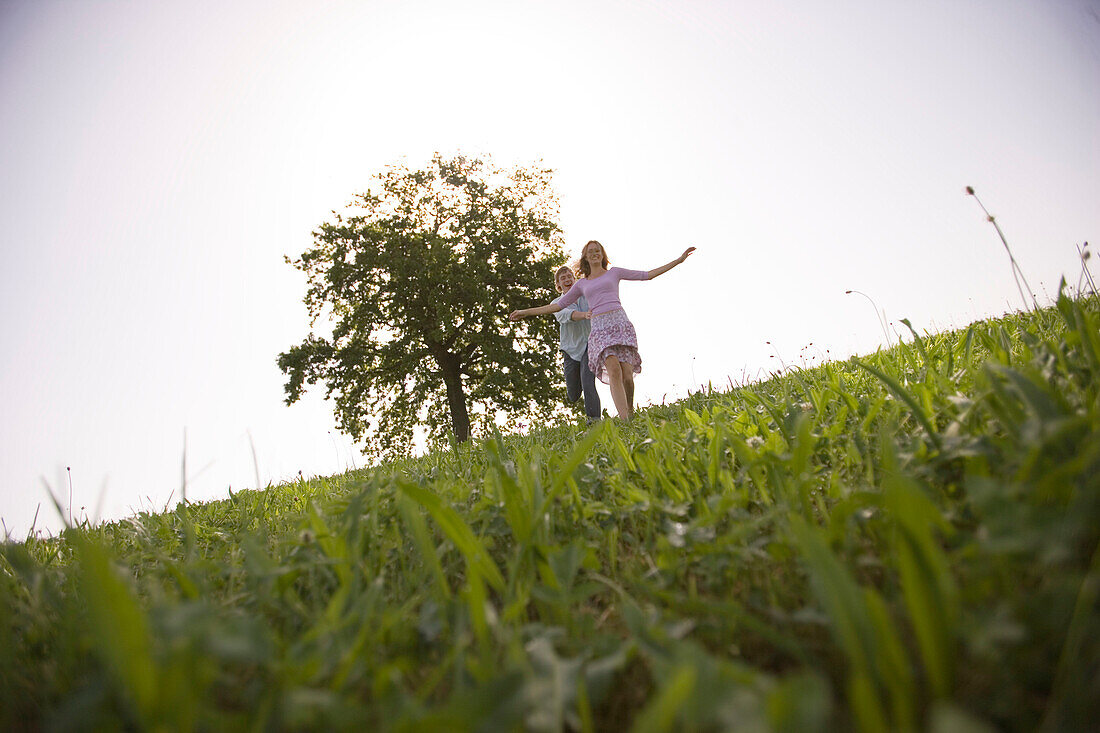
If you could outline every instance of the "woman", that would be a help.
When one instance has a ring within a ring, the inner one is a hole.
[[[688,247],[680,257],[665,265],[650,271],[638,271],[609,266],[605,250],[597,240],[587,242],[582,252],[579,269],[582,276],[564,295],[548,305],[514,311],[508,317],[514,321],[529,316],[552,314],[577,301],[582,295],[588,300],[591,316],[591,330],[588,343],[588,355],[590,368],[597,377],[609,386],[620,420],[629,421],[633,413],[634,375],[641,372],[641,362],[635,330],[622,307],[618,297],[618,287],[621,280],[646,280],[653,279],[685,261],[694,251],[695,247]]]

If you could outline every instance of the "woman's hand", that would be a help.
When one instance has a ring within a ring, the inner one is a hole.
[[[520,310],[517,310],[510,313],[508,317],[510,321],[516,321],[520,320],[525,316],[524,312]]]
[[[662,266],[653,270],[648,271],[646,279],[652,279],[666,272],[682,263],[695,251],[696,247],[688,247],[681,256]]]
[[[582,318],[586,320],[591,320],[592,316],[592,312],[590,311],[577,311]]]

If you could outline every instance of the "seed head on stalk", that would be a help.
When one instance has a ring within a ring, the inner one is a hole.
[[[1098,296],[1097,287],[1088,268],[1088,261],[1092,255],[1088,249],[1089,244],[1086,240],[1083,245],[1077,247],[1082,267],[1082,272],[1079,277],[1078,288],[1078,293],[1082,292],[1082,282],[1086,277],[1089,284],[1094,298]]]
[[[888,321],[885,315],[885,310],[880,311],[874,300],[867,294],[858,290],[850,289],[845,291],[845,294],[857,294],[867,299],[872,306],[878,319],[888,347],[892,345],[891,339],[887,330]]]
[[[1027,299],[1022,291],[1025,287],[1030,295],[1034,309],[1038,311],[1039,307],[1032,290],[1016,260],[1012,254],[1006,239],[995,219],[981,202],[972,186],[966,186],[965,190],[966,194],[972,196],[986,215],[987,219],[994,227],[1008,254],[1013,271],[1013,276],[1025,308],[1027,307]],[[1024,283],[1021,288],[1021,279]]]

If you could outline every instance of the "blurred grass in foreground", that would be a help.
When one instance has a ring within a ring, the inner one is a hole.
[[[0,557],[0,728],[9,729],[319,730],[367,725],[385,730],[990,730],[1079,729],[1100,718],[1100,310],[1095,299],[1061,297],[1056,307],[975,324],[963,331],[924,336],[863,358],[788,372],[761,383],[641,410],[629,427],[607,420],[588,431],[572,425],[551,426],[525,437],[506,436],[374,469],[234,494],[227,500],[66,531],[58,538],[4,544]]]

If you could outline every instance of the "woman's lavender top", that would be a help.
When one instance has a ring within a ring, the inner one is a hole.
[[[612,266],[605,274],[593,279],[582,278],[576,281],[569,291],[555,301],[559,306],[564,307],[574,302],[582,295],[587,299],[591,312],[595,315],[622,308],[618,295],[618,288],[620,280],[648,280],[648,271],[630,270]]]

